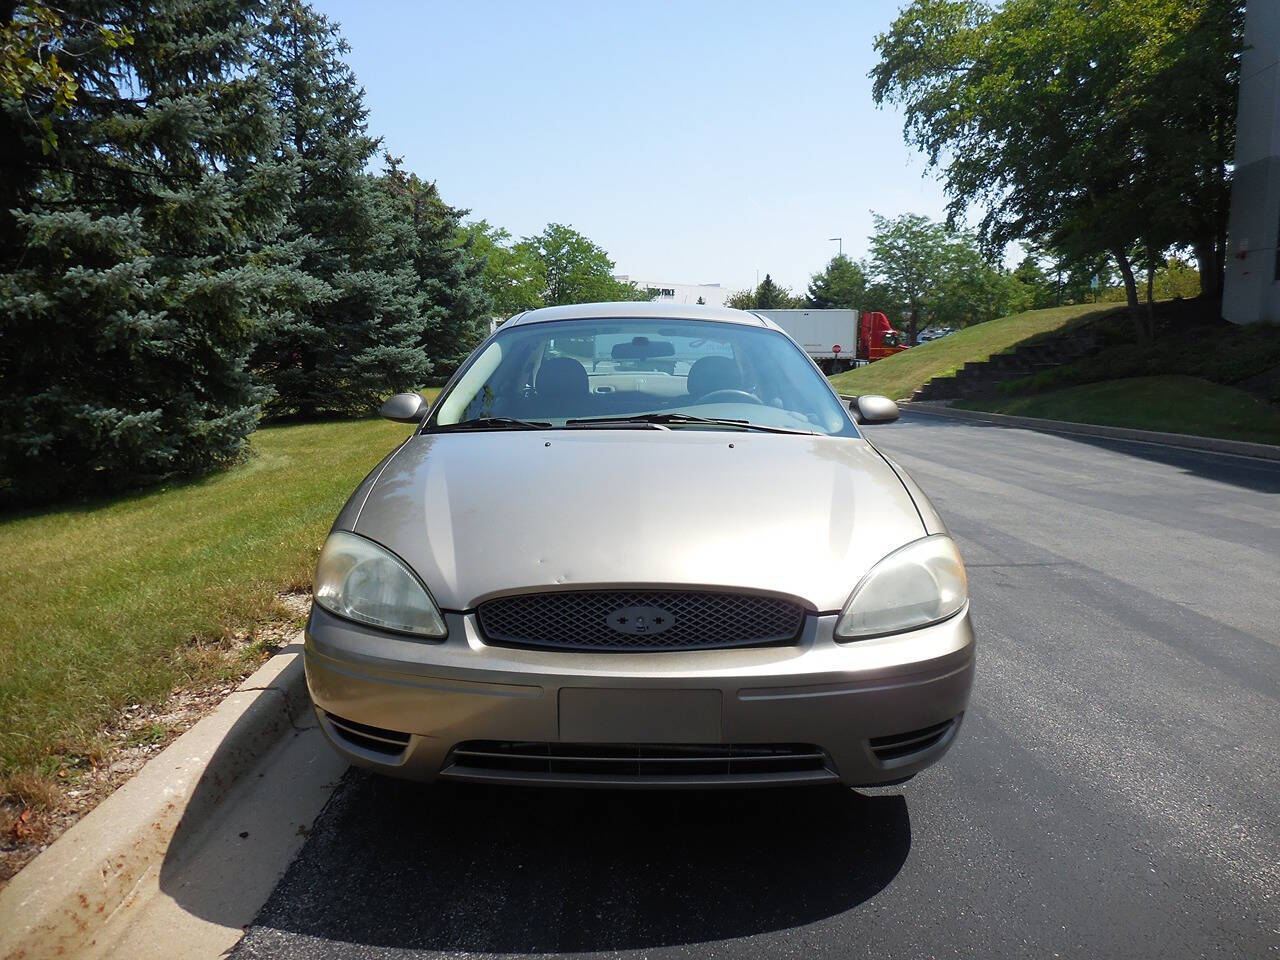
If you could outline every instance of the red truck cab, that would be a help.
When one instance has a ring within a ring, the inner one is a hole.
[[[859,323],[857,347],[857,359],[871,362],[908,349],[903,334],[891,326],[885,314],[878,312],[863,312]]]

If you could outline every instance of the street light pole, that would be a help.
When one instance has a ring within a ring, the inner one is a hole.
[[[835,237],[833,238],[829,238],[829,241],[838,242],[839,245],[838,250],[838,256],[843,256],[842,237]]]

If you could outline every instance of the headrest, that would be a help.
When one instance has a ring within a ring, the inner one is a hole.
[[[709,356],[698,359],[690,368],[687,377],[687,392],[694,397],[700,397],[720,390],[731,389],[742,389],[742,379],[736,363],[731,357]]]
[[[535,387],[538,394],[545,396],[569,396],[584,395],[589,392],[589,380],[584,366],[577,360],[567,357],[554,357],[543,361],[537,373]]]

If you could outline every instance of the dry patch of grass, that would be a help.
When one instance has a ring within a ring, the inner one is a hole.
[[[91,737],[54,744],[41,767],[13,770],[5,775],[0,800],[0,886],[143,766],[237,688],[238,683],[271,655],[277,648],[299,636],[310,607],[310,592],[281,594],[274,605],[280,619],[254,624],[250,629],[226,635],[215,644],[201,645],[199,656],[204,680],[175,690],[160,703],[131,703]]]

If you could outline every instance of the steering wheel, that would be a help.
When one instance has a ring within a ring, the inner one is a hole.
[[[710,392],[697,398],[696,403],[723,401],[745,401],[759,405],[764,404],[761,399],[746,390],[727,388]]]

